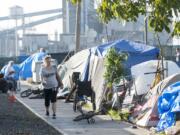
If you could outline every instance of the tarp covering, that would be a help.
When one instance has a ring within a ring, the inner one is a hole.
[[[104,57],[106,55],[109,48],[115,48],[116,51],[121,52],[125,52],[129,54],[129,56],[127,62],[126,61],[127,67],[130,67],[137,64],[148,60],[157,59],[157,57],[159,54],[159,49],[154,47],[150,46],[140,43],[138,43],[126,40],[117,40],[112,42],[111,42],[101,45],[98,46],[91,49],[93,53],[100,57]]]
[[[84,81],[88,81],[89,73],[90,60],[91,56],[91,49],[89,49],[89,54],[87,59],[86,62],[85,66],[84,71],[82,74],[82,76],[81,80]]]
[[[175,113],[180,113],[180,81],[177,82],[171,85],[163,91],[162,95],[159,97],[158,102],[158,110],[160,118],[160,120],[157,126],[157,130],[160,131],[161,131],[168,128],[169,127],[173,126],[175,123]]]
[[[38,52],[40,53],[36,53],[30,56],[24,61],[20,64],[14,64],[13,67],[16,72],[15,73],[15,79],[17,80],[20,78],[18,77],[25,79],[32,77],[32,62],[35,61],[33,62],[41,61],[46,54],[45,52]],[[2,73],[4,73],[7,66],[6,64],[1,70]]]
[[[160,96],[164,89],[165,89],[170,85],[180,80],[180,74],[174,74],[170,76],[158,83],[154,88],[149,90],[148,93],[145,98],[146,102],[145,103],[141,109],[139,113],[143,112],[145,110],[147,110],[148,111],[144,112],[144,113],[143,117],[142,117],[138,120],[137,120],[136,124],[140,126],[146,127],[146,126],[150,127],[148,126],[157,126],[159,120],[158,107],[158,97]],[[147,108],[151,108],[149,109],[148,110],[147,109]]]
[[[42,60],[43,58],[46,54],[45,52],[38,52],[40,53],[36,53],[30,56],[24,61],[19,65],[20,71],[19,76],[24,79],[26,79],[32,77],[32,64],[33,60],[35,62]]]

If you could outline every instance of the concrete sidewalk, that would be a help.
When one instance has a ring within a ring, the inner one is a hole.
[[[88,124],[86,120],[84,120],[77,122],[73,122],[73,118],[80,114],[79,112],[75,113],[74,113],[72,108],[72,104],[68,103],[64,103],[64,101],[62,100],[58,100],[57,103],[57,117],[56,119],[52,119],[52,112],[49,113],[51,114],[49,117],[45,116],[45,112],[44,101],[43,99],[37,99],[21,98],[19,94],[17,94],[17,99],[33,112],[55,128],[60,132],[64,134],[71,135],[101,135],[99,134],[108,135],[135,135],[139,135],[139,134],[143,135],[147,135],[149,134],[148,130],[140,128],[135,129],[131,128],[131,124],[124,122],[122,122],[112,121],[109,116],[103,116],[105,115],[93,117],[97,121],[93,124]],[[33,86],[26,83],[21,83],[21,85],[22,91],[28,88],[29,87],[36,87],[38,86]]]

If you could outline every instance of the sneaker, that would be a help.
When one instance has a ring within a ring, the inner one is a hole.
[[[46,116],[49,116],[49,111],[46,111]]]
[[[53,114],[53,117],[51,118],[56,119],[56,114]]]

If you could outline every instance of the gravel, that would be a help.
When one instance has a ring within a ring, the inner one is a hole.
[[[61,135],[61,133],[60,133],[56,130],[41,119],[35,115],[20,103],[17,101],[13,103],[9,101],[6,94],[4,94],[0,93],[0,135]]]

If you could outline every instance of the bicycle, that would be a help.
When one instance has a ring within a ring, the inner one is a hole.
[[[29,88],[29,89],[26,90],[20,93],[20,96],[23,98],[28,97],[32,94],[36,94],[35,95],[39,94],[43,94],[43,90],[39,89],[40,88],[34,89]]]

